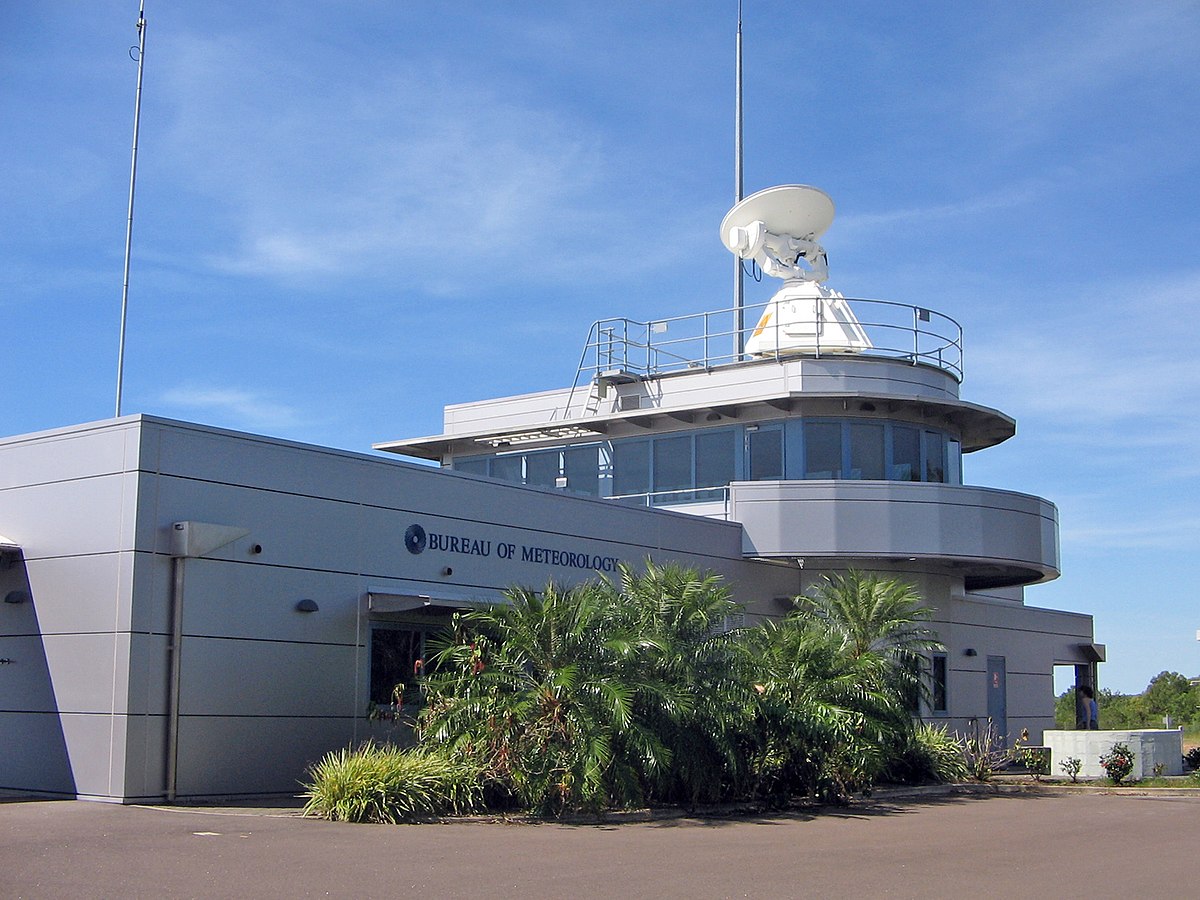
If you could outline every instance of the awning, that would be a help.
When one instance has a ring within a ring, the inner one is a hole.
[[[413,612],[446,613],[467,609],[495,602],[501,599],[497,592],[485,589],[475,592],[465,590],[439,589],[436,593],[389,588],[369,588],[367,594],[369,613],[406,613]]]
[[[1104,662],[1106,657],[1106,648],[1104,644],[1089,643],[1079,644],[1079,648],[1086,659],[1090,662]]]

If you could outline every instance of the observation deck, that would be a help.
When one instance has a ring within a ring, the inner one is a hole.
[[[867,344],[850,352],[834,343],[822,344],[827,325],[818,306],[811,327],[811,347],[750,356],[735,349],[764,328],[737,327],[738,311],[731,307],[687,315],[640,321],[622,317],[601,319],[591,325],[572,383],[568,388],[446,406],[442,435],[376,443],[374,448],[435,461],[503,448],[550,446],[574,441],[606,439],[726,421],[755,422],[784,414],[889,413],[938,424],[960,433],[964,453],[998,444],[1015,434],[1015,422],[999,411],[960,400],[958,388],[964,373],[962,328],[955,320],[930,308],[881,300],[849,299]],[[743,321],[757,321],[769,303],[744,306]],[[766,330],[781,328],[777,321]]]

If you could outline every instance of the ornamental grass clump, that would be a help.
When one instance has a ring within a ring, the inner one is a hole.
[[[355,750],[345,749],[329,753],[309,770],[310,782],[306,784],[304,815],[356,823],[396,823],[413,821],[443,814],[460,814],[478,808],[482,795],[482,782],[478,768],[472,764],[439,751],[402,749],[369,743]]]
[[[965,781],[970,777],[962,739],[948,732],[944,727],[927,723],[918,723],[907,743],[889,763],[884,775],[888,780],[906,784],[939,783],[951,783]]]

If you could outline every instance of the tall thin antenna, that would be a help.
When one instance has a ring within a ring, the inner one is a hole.
[[[120,418],[122,410],[123,371],[132,237],[138,145],[146,24],[144,16],[144,0],[140,0],[137,28],[139,38],[137,48],[137,77],[131,158],[131,170],[129,187],[127,229],[125,242],[124,275],[121,308],[116,389],[115,415]]]
[[[736,38],[735,67],[735,192],[734,201],[735,205],[743,199],[743,122],[742,99],[743,92],[742,81],[742,0],[738,0],[738,14]],[[740,361],[744,355],[744,276],[741,259],[735,255],[734,262],[734,304],[735,358]]]

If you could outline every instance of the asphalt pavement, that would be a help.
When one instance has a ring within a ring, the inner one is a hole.
[[[0,898],[290,898],[313,897],[660,898],[785,897],[1006,898],[1034,897],[1139,898],[1197,896],[1195,856],[1200,830],[1200,798],[1021,792],[878,799],[843,808],[728,818],[675,818],[645,822],[613,821],[596,824],[533,824],[475,820],[404,826],[362,826],[302,819],[291,809],[141,807],[77,801],[0,802]]]

